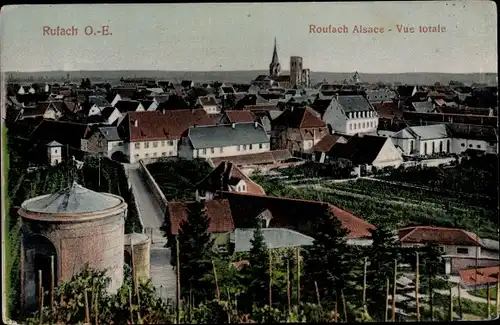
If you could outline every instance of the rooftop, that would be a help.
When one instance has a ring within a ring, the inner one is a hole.
[[[46,214],[75,214],[99,212],[117,207],[124,201],[120,198],[110,194],[96,192],[85,188],[75,182],[71,186],[63,189],[58,192],[29,199],[22,203],[21,207],[28,213],[32,212]]]

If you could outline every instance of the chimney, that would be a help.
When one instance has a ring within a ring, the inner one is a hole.
[[[134,120],[134,126],[137,127],[138,127],[138,120]]]
[[[258,122],[254,122],[254,127],[257,128],[258,128]]]
[[[235,129],[235,123],[232,123],[232,128]]]
[[[339,96],[337,92],[335,95],[335,98],[337,101]]]

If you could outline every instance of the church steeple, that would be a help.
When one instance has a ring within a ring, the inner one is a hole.
[[[280,65],[277,50],[276,38],[275,36],[274,44],[274,48],[273,53],[272,60],[269,67],[269,75],[272,76],[279,76],[280,72]]]

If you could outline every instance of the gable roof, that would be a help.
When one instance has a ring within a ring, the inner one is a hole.
[[[433,103],[430,101],[425,101],[421,102],[414,102],[413,101],[412,106],[416,112],[423,113],[431,113],[434,109]]]
[[[328,209],[341,222],[346,229],[350,231],[347,237],[351,239],[358,238],[371,238],[371,230],[376,228],[362,219],[353,215],[346,211],[327,203],[270,196],[261,196],[231,192],[222,192],[221,196],[229,201],[234,224],[235,228],[249,228],[253,227],[256,218],[267,209],[273,215],[268,227],[275,228],[286,228],[295,230],[310,236],[315,237],[307,229],[309,224],[318,216],[325,213]]]
[[[474,234],[465,230],[456,228],[433,227],[431,226],[418,226],[414,227],[410,227],[401,229],[397,232],[400,242],[405,243],[423,244],[426,242],[434,242],[439,244],[448,245],[478,246],[480,246],[480,239]]]
[[[311,108],[304,107],[296,108],[291,107],[287,109],[275,119],[271,122],[273,126],[284,126],[288,128],[295,128],[299,129],[306,128],[311,128],[326,127],[326,123],[320,119],[313,113]]]
[[[106,127],[99,127],[98,129],[99,131],[104,137],[107,141],[120,141],[121,139],[118,133],[117,127],[112,126],[108,126]]]
[[[414,126],[406,128],[412,131],[416,136],[421,138],[421,140],[425,140],[438,139],[450,137],[448,130],[445,124],[433,124],[435,125]]]
[[[266,132],[260,124],[256,123],[235,123],[233,124],[225,124],[206,126],[202,126],[190,127],[188,130],[188,136],[194,149],[210,148],[265,143],[269,143],[269,139]]]
[[[342,158],[351,160],[353,164],[357,165],[362,164],[372,164],[379,154],[382,148],[386,143],[387,141],[391,141],[389,138],[377,136],[365,135],[361,137],[355,136],[350,138],[347,143],[338,143],[332,147],[332,148],[329,152],[330,157]]]
[[[338,97],[334,97],[332,100],[333,103],[337,103],[341,106],[345,113],[355,112],[370,111],[374,111],[373,107],[370,103],[364,96],[360,95],[339,95]]]
[[[329,152],[332,148],[337,142],[341,143],[345,143],[348,141],[347,140],[344,136],[336,134],[330,135],[332,134],[326,134],[320,141],[314,145],[312,150],[316,152]]]
[[[256,117],[251,111],[245,110],[227,110],[223,113],[227,118],[229,121],[229,123],[250,123],[255,122],[257,118]]]
[[[233,219],[231,213],[228,200],[222,199],[214,199],[216,200],[205,201],[206,213],[210,220],[208,231],[210,233],[217,233],[232,232],[234,229]],[[167,208],[170,227],[169,231],[171,235],[177,235],[180,229],[181,222],[187,220],[189,209],[195,202],[169,202]]]
[[[247,189],[247,193],[258,195],[265,195],[265,192],[261,186],[254,182],[247,176],[233,163],[226,161],[221,161],[216,168],[196,185],[196,189],[208,191],[214,193],[218,191],[230,191],[232,186],[238,184],[241,180],[245,181]]]
[[[288,160],[294,158],[288,150],[285,149],[281,150],[273,150],[271,151],[252,154],[245,154],[234,156],[225,157],[211,158],[212,164],[217,165],[223,161],[229,161],[234,164],[238,166],[246,166],[262,164],[277,164]]]
[[[215,97],[208,95],[206,96],[199,96],[198,99],[200,102],[202,106],[217,106],[217,103]]]
[[[132,112],[136,111],[140,104],[140,102],[139,101],[127,100],[120,100],[115,104],[115,108],[117,108],[123,115],[123,113]]]
[[[184,110],[151,111],[137,112],[128,112],[125,123],[121,123],[126,129],[123,130],[125,138],[130,141],[148,141],[173,139],[180,139],[182,134],[190,127],[194,125],[215,125],[214,121],[210,118],[206,111],[202,109],[190,110]]]

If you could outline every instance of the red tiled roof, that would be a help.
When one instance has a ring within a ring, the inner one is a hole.
[[[289,128],[313,128],[326,127],[326,123],[314,115],[311,108],[290,108],[286,110],[274,120],[272,122],[273,125],[285,126]]]
[[[317,201],[312,201],[270,196],[259,196],[241,193],[227,192],[222,192],[222,197],[228,199],[231,209],[234,224],[236,228],[252,228],[256,217],[266,210],[270,212],[272,216],[269,227],[280,228],[289,228],[311,235],[310,224],[317,217],[325,213],[325,209],[329,209],[338,219],[349,232],[348,239],[361,238],[368,238],[372,236],[370,231],[376,227],[360,218],[355,216],[350,213],[332,205]]]
[[[252,122],[256,121],[256,117],[251,111],[245,110],[228,110],[223,114],[225,114],[230,123],[239,123]]]
[[[234,229],[233,219],[231,213],[228,200],[224,199],[217,199],[205,202],[207,216],[210,218],[210,222],[208,231],[211,233],[217,233],[232,232]],[[180,228],[180,225],[183,220],[187,220],[188,214],[189,206],[196,202],[169,202],[167,207],[169,220],[170,220],[170,235],[177,235]]]
[[[461,283],[466,286],[479,285],[495,284],[499,282],[500,266],[495,266],[491,267],[480,268],[474,269],[460,270],[459,273],[461,279]]]
[[[392,119],[397,118],[401,118],[402,116],[402,111],[398,108],[398,104],[394,102],[390,101],[392,102],[385,102],[377,103],[373,104],[373,106],[379,116],[379,117],[384,118]]]
[[[334,145],[340,140],[344,138],[343,136],[339,135],[332,135],[328,134],[323,137],[319,142],[314,145],[312,150],[316,152],[329,152]]]
[[[130,141],[142,141],[169,140],[180,139],[181,135],[190,127],[197,125],[215,125],[214,119],[210,118],[206,111],[202,109],[191,110],[187,109],[183,110],[152,111],[136,112],[129,112],[127,115]],[[137,121],[137,126],[134,125]]]
[[[230,185],[235,185],[241,180],[245,181],[247,193],[258,195],[265,195],[265,192],[261,186],[254,182],[235,165],[233,163],[226,161],[222,161],[214,170],[195,186],[197,189],[201,189],[215,193],[216,192],[221,190],[230,191]]]
[[[422,244],[426,242],[434,242],[445,245],[481,246],[476,235],[463,229],[453,228],[449,228],[426,226],[418,226],[416,227],[411,227],[400,229],[398,233],[398,237],[402,243],[418,243]]]
[[[239,166],[245,166],[263,164],[275,164],[280,163],[284,161],[293,157],[288,150],[274,150],[272,151],[252,154],[233,156],[227,157],[213,158],[211,159],[214,165],[219,165],[223,161],[229,161]]]

